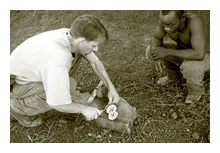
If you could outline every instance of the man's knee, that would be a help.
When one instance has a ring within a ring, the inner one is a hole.
[[[185,61],[181,64],[180,69],[182,74],[185,79],[187,79],[188,82],[192,82],[192,83],[196,82],[200,82],[202,81],[204,76],[204,72],[203,68],[200,64],[199,65],[197,61]]]
[[[46,97],[45,93],[41,93],[41,94],[29,96],[30,97],[20,98],[10,98],[10,106],[18,113],[22,115],[25,115],[30,116],[37,115],[48,111],[52,108],[50,108],[46,101]]]
[[[46,94],[44,90],[43,85],[42,83],[31,83],[22,85],[18,84],[15,83],[12,91],[10,94],[10,106],[18,113],[24,115],[31,116],[40,114],[45,112],[51,109],[46,102]]]

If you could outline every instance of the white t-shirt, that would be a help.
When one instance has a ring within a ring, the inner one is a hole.
[[[15,83],[22,84],[26,84],[30,82],[43,82],[44,87],[46,94],[47,100],[46,100],[49,105],[57,105],[70,104],[71,102],[70,88],[69,77],[69,72],[73,58],[71,52],[71,48],[70,43],[67,37],[69,34],[69,29],[62,29],[54,30],[42,33],[32,37],[26,40],[13,51],[10,58],[10,74],[16,76]]]

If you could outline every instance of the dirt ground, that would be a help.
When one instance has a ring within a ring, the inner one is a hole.
[[[150,63],[148,63],[145,57],[145,49],[149,44],[150,38],[157,23],[158,19],[158,11],[137,10],[121,11],[117,10],[103,11],[82,11],[38,11],[11,11],[10,18],[10,52],[26,39],[41,32],[59,28],[69,28],[74,18],[84,14],[91,14],[96,16],[101,19],[106,27],[109,31],[110,39],[105,45],[100,46],[100,50],[97,54],[103,63],[109,75],[119,94],[137,109],[138,117],[130,135],[99,128],[84,121],[79,124],[75,124],[76,116],[73,114],[67,114],[58,112],[53,110],[41,115],[47,122],[41,126],[33,128],[27,128],[20,125],[15,120],[11,119],[10,126],[10,143],[30,142],[37,143],[89,143],[93,142],[98,143],[189,143],[209,143],[210,123],[210,76],[208,72],[204,79],[206,94],[202,97],[201,102],[195,105],[185,105],[184,101],[187,93],[186,87],[184,81],[175,83],[169,86],[159,87],[155,84],[159,76],[154,72]],[[82,92],[92,92],[97,85],[99,80],[87,63],[84,60],[80,65],[76,78]],[[207,28],[210,29],[210,11],[190,11],[202,16],[205,21]],[[174,112],[177,117],[172,117]]]

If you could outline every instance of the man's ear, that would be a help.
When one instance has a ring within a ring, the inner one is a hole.
[[[85,40],[87,40],[83,37],[80,37],[76,39],[78,45],[79,44],[84,43]]]

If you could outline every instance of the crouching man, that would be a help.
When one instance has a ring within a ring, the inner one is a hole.
[[[108,90],[109,103],[117,103],[119,100],[119,96],[106,71],[103,65],[94,52],[98,50],[99,45],[108,40],[108,32],[98,18],[86,14],[75,19],[72,24],[70,29],[65,28],[44,32],[28,39],[18,46],[12,53],[10,57],[10,74],[11,78],[10,109],[11,116],[18,120],[19,123],[27,127],[33,127],[43,124],[43,119],[34,117],[37,115],[43,113],[52,109],[56,109],[57,111],[69,113],[80,113],[85,116],[87,120],[91,120],[96,119],[100,114],[102,112],[95,107],[84,105],[90,96],[90,93],[81,93],[75,89],[77,84],[75,80],[72,76],[76,70],[82,57],[88,61],[96,74],[102,81]]]
[[[199,101],[205,92],[204,86],[203,84],[204,72],[210,69],[210,60],[209,37],[205,31],[205,26],[202,19],[197,15],[188,13],[188,14],[181,10],[162,10],[159,14],[159,23],[155,29],[153,36],[149,45],[146,50],[146,58],[153,62],[157,71],[161,73],[164,68],[168,75],[161,78],[157,81],[157,85],[166,85],[172,82],[176,79],[178,80],[183,76],[186,80],[188,90],[188,94],[185,101],[187,103],[191,103]],[[175,43],[164,43],[164,38],[167,34]]]

